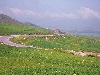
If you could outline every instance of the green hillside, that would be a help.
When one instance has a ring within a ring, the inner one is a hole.
[[[0,44],[0,75],[99,75],[100,73],[100,58],[95,56],[85,56],[83,57],[68,53],[65,53],[60,50],[68,50],[83,51],[81,50],[96,52],[100,52],[100,39],[98,36],[97,38],[85,36],[78,36],[72,35],[66,34],[68,35],[59,35],[51,36],[45,37],[47,36],[33,37],[23,36],[15,37],[11,39],[10,40],[14,42],[26,45],[32,45],[37,47],[35,48],[21,48],[4,45],[1,41]],[[28,34],[51,34],[51,32],[47,30],[45,30],[39,27],[27,26],[20,25],[4,24],[1,23],[0,26],[0,35],[5,35]]]
[[[0,23],[0,35],[10,35],[15,34],[13,35],[20,34],[51,34],[51,32],[47,30],[43,29],[39,27],[29,26],[18,25],[8,24]]]
[[[82,57],[76,56],[71,54],[67,54],[56,50],[51,49],[47,50],[42,49],[42,50],[35,49],[31,48],[20,48],[12,47],[4,45],[1,42],[0,45],[0,75],[99,75],[100,73],[100,60],[99,60],[100,58],[96,57],[86,57],[88,56]]]
[[[83,51],[98,52],[100,52],[100,38],[98,37],[92,37],[86,36],[82,36],[68,35],[67,34],[62,36],[56,36],[58,35],[54,36],[50,37],[51,36],[45,37],[46,36],[36,37],[30,37],[22,36],[13,38],[12,41],[14,41],[14,42],[22,44],[23,43],[25,45],[29,45],[30,46],[31,45],[41,48],[53,49],[60,50],[68,50]]]

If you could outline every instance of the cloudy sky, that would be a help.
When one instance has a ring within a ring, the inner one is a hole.
[[[100,29],[100,0],[0,0],[0,14],[4,14],[9,16],[12,17],[12,18],[17,20],[23,22],[27,21],[37,25],[40,26],[47,28],[56,28],[67,31],[69,30],[73,30],[75,29],[79,30],[90,29]]]

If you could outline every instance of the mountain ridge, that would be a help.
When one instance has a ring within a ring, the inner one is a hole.
[[[47,28],[49,29],[43,28],[41,27],[36,25],[29,22],[20,22],[14,19],[13,19],[10,17],[6,15],[2,14],[0,14],[0,23],[12,24],[19,25],[34,26],[35,27],[42,28],[42,29],[50,31],[54,33],[55,34],[64,34],[64,32],[62,32],[58,29],[51,29]]]
[[[18,21],[14,19],[13,19],[10,17],[6,15],[2,14],[0,14],[0,23],[4,23],[11,24],[17,24],[15,25],[19,24],[18,25],[22,23]]]

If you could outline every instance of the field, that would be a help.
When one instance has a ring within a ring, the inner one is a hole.
[[[96,57],[81,57],[70,54],[64,53],[57,50],[50,49],[48,50],[41,49],[43,50],[41,50],[29,48],[20,48],[12,47],[4,45],[1,42],[0,47],[0,75],[99,75],[100,73],[100,60],[99,60],[100,58]]]
[[[37,47],[38,49],[38,47],[41,48],[53,49],[60,50],[68,50],[83,51],[89,51],[96,52],[100,52],[100,38],[99,37],[95,37],[83,36],[78,36],[66,34],[67,35],[62,36],[64,35],[60,36],[56,35],[52,37],[48,36],[44,37],[46,36],[36,37],[38,36],[34,37],[26,37],[28,36],[24,37],[26,36],[16,37],[12,39],[11,40],[17,43],[23,44],[26,45],[32,46],[32,45]]]

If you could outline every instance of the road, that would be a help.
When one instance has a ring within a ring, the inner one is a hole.
[[[5,44],[10,46],[23,47],[30,47],[32,46],[27,46],[19,44],[14,43],[10,41],[9,42],[9,38],[14,38],[11,36],[0,36],[0,42],[4,43]]]
[[[4,43],[5,44],[10,46],[23,47],[28,47],[37,48],[32,46],[27,46],[19,44],[14,43],[8,40],[11,38],[19,36],[55,36],[53,35],[12,35],[10,36],[0,36],[0,42]]]
[[[54,36],[56,35],[10,35],[14,37],[21,36],[35,36],[39,37],[40,36],[40,37],[45,36]]]

